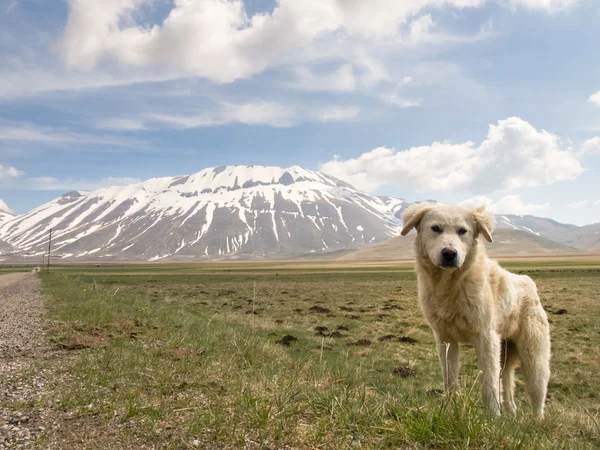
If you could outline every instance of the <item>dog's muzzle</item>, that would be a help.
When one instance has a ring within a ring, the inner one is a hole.
[[[458,252],[451,248],[444,248],[441,252],[442,257],[441,260],[441,267],[453,268],[457,267],[458,260],[457,255],[458,257]]]

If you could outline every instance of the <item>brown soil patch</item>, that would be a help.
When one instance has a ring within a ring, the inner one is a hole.
[[[398,305],[390,305],[386,306],[384,306],[384,307],[380,309],[384,310],[404,310],[404,308]]]
[[[282,337],[282,338],[275,342],[278,344],[285,346],[290,346],[292,342],[298,341],[299,340],[295,337],[291,335],[286,335]]]
[[[182,360],[196,357],[200,356],[204,354],[204,350],[186,347],[177,347],[172,349],[168,352],[171,356],[177,360]]]
[[[417,372],[414,370],[408,367],[404,366],[399,366],[392,369],[392,374],[400,376],[402,378],[406,378],[410,377],[415,376]]]
[[[426,392],[427,395],[434,397],[439,397],[443,396],[444,393],[443,390],[439,389],[431,389]]]
[[[95,333],[91,334],[76,335],[72,337],[66,341],[58,344],[62,349],[69,350],[77,350],[89,348],[106,348],[109,344],[109,336],[104,333]]]
[[[362,339],[352,343],[348,343],[349,346],[368,346],[372,345],[372,341],[364,339]]]
[[[346,336],[338,331],[334,331],[330,333],[328,332],[318,331],[316,334],[317,336],[331,338],[342,338]]]

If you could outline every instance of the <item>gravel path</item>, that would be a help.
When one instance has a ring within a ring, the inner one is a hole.
[[[44,300],[39,277],[32,273],[13,273],[0,276],[0,449],[15,448],[36,448],[35,442],[45,431],[43,418],[44,414],[39,405],[45,390],[46,382],[46,371],[39,369],[38,361],[48,357],[43,329]]]

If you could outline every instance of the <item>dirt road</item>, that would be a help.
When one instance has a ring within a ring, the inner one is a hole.
[[[13,273],[0,276],[0,449],[11,448],[36,448],[36,442],[46,429],[43,424],[43,413],[39,405],[45,391],[45,372],[38,363],[47,357],[46,347],[43,330],[44,300],[39,277],[32,273]]]

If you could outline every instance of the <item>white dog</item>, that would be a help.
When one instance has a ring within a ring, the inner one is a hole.
[[[529,277],[512,274],[488,258],[484,246],[477,238],[481,235],[491,243],[495,217],[484,208],[472,209],[446,205],[414,204],[404,212],[402,236],[415,227],[418,233],[415,242],[419,300],[426,319],[433,330],[441,364],[445,391],[450,390],[457,386],[459,369],[459,343],[471,343],[475,348],[479,367],[482,374],[483,400],[493,415],[500,415],[500,378],[502,379],[503,407],[509,414],[515,414],[514,391],[514,370],[520,361],[526,389],[536,415],[542,417],[550,372],[550,340],[548,320],[537,293],[536,285]]]

